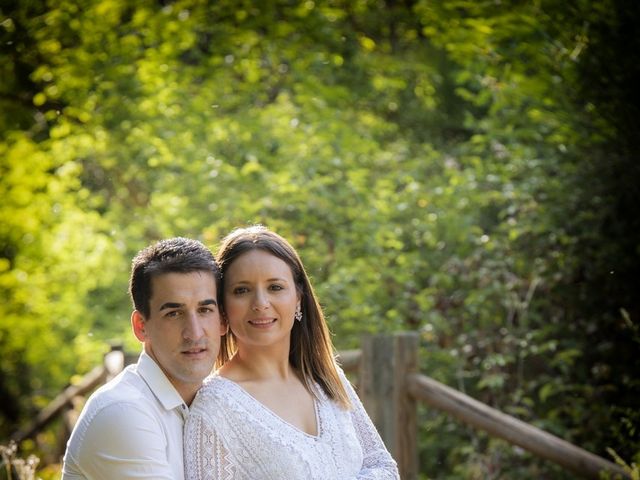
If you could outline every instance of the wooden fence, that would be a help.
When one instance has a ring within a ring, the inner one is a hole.
[[[413,332],[371,336],[363,339],[361,350],[340,351],[338,360],[345,371],[357,374],[358,394],[391,453],[398,463],[402,480],[417,480],[419,474],[418,453],[418,434],[419,424],[417,414],[418,401],[453,416],[458,420],[522,448],[541,458],[555,463],[583,478],[598,479],[601,472],[608,472],[612,478],[631,478],[621,467],[544,431],[503,413],[418,372],[419,335]],[[127,364],[134,362],[137,357],[128,355],[116,348],[106,355],[104,365],[95,368],[76,385],[70,386],[57,397],[24,429],[16,433],[13,438],[17,442],[33,436],[53,420],[62,416],[67,437],[76,420],[78,400],[115,375]],[[67,438],[61,438],[62,444],[66,443]]]
[[[539,457],[553,462],[583,478],[600,479],[600,472],[608,472],[615,478],[631,478],[621,467],[544,431],[494,409],[417,371],[418,361],[419,337],[415,332],[366,337],[363,341],[361,350],[347,352],[341,359],[344,370],[358,373],[358,393],[388,448],[397,462],[402,480],[416,480],[419,472],[417,440],[418,436],[417,402],[423,402],[432,407],[447,413],[463,422],[524,449]]]

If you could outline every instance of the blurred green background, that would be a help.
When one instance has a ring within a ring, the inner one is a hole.
[[[421,331],[422,372],[491,405],[605,457],[608,446],[626,459],[640,461],[640,219],[639,106],[640,2],[617,0],[586,1],[330,0],[301,1],[185,0],[2,0],[0,16],[0,444],[29,420],[68,383],[99,363],[110,342],[123,341],[131,352],[140,349],[129,332],[130,303],[126,293],[130,259],[139,249],[160,238],[179,235],[200,239],[213,248],[234,227],[261,222],[283,235],[299,249],[330,322],[337,348],[356,348],[364,332]],[[421,412],[420,461],[423,478],[562,479],[573,476],[504,443],[465,427],[426,407]],[[56,462],[43,446],[56,436],[55,429],[22,446]]]

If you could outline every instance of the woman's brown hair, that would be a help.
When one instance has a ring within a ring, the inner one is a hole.
[[[291,269],[295,285],[301,297],[302,322],[295,321],[291,333],[291,342],[288,362],[299,372],[306,387],[312,395],[317,396],[314,385],[319,385],[327,396],[345,408],[350,408],[350,402],[337,370],[329,330],[321,308],[299,255],[286,239],[261,225],[255,225],[249,227],[236,229],[224,238],[218,251],[216,258],[222,277],[219,299],[224,311],[225,274],[236,258],[249,251],[258,249],[269,253],[284,261]],[[236,352],[237,346],[234,334],[229,330],[222,338],[216,365],[217,369],[228,361]]]

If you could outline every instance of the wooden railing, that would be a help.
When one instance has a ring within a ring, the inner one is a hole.
[[[553,462],[583,478],[598,479],[601,472],[607,472],[618,478],[631,478],[621,467],[544,431],[503,413],[468,396],[418,372],[419,334],[413,332],[381,335],[363,338],[362,349],[346,352],[338,357],[344,370],[358,374],[358,393],[387,447],[398,463],[402,480],[416,480],[419,474],[417,435],[419,426],[417,416],[417,402],[423,402],[432,407],[447,413],[461,421],[522,448],[539,457]]]
[[[86,396],[118,374],[127,365],[136,361],[137,355],[125,354],[121,346],[112,346],[111,350],[104,356],[102,365],[97,366],[88,373],[76,384],[68,386],[43,409],[37,415],[29,424],[12,435],[11,439],[18,444],[25,439],[35,437],[37,433],[41,431],[56,419],[62,418],[62,431],[59,436],[57,450],[63,453],[67,441],[75,424],[81,406]]]
[[[544,431],[501,412],[418,372],[419,335],[413,332],[370,336],[363,339],[361,350],[339,351],[338,360],[344,370],[357,375],[358,394],[387,447],[397,462],[402,480],[417,480],[419,472],[418,455],[418,424],[417,408],[419,401],[447,413],[463,422],[520,447],[539,457],[553,462],[584,478],[599,479],[601,472],[608,472],[616,478],[631,478],[621,467]],[[95,368],[76,385],[70,386],[59,395],[25,428],[14,434],[13,439],[19,442],[34,435],[56,418],[62,416],[65,426],[65,438],[60,439],[64,446],[76,419],[78,398],[86,395],[119,372],[125,365],[135,361],[137,357],[124,354],[121,349],[115,348],[105,356],[104,365]]]

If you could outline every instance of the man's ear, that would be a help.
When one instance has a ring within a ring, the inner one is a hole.
[[[134,310],[131,316],[131,323],[133,332],[137,339],[141,342],[145,342],[147,337],[146,336],[146,331],[145,329],[146,325],[146,321],[141,312]]]

